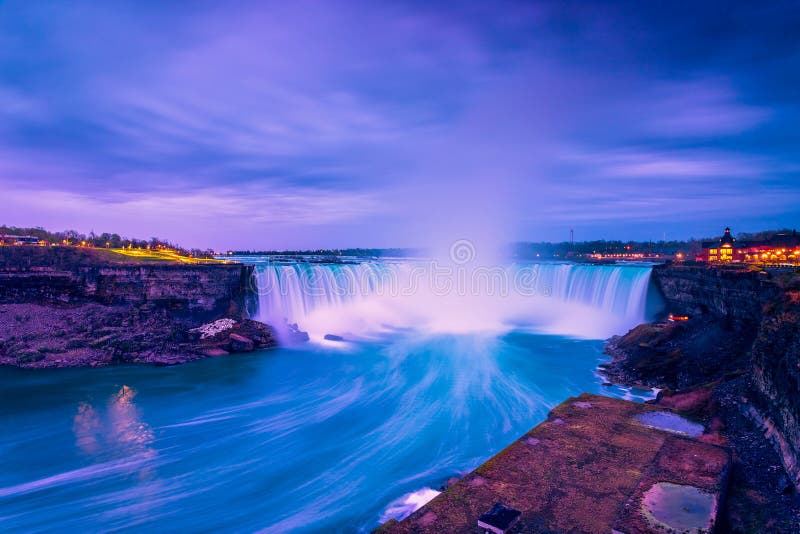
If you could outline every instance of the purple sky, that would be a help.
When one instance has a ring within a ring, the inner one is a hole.
[[[0,223],[172,239],[186,246],[225,248],[287,248],[426,245],[461,238],[492,240],[566,240],[573,225],[578,238],[653,239],[716,235],[725,224],[740,232],[800,224],[800,4],[775,2],[745,4],[641,3],[594,6],[588,3],[288,2],[37,2],[10,0],[0,5]]]

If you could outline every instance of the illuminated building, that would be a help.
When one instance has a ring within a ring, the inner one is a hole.
[[[737,246],[736,240],[731,234],[730,228],[726,226],[723,236],[716,241],[702,242],[702,253],[697,257],[698,261],[715,262],[733,262],[735,257],[734,250]]]
[[[790,234],[778,233],[767,240],[742,242],[733,238],[730,232],[730,228],[726,228],[723,236],[716,241],[703,242],[702,251],[697,257],[698,261],[717,263],[739,262],[777,264],[800,264],[800,236],[794,231]]]
[[[42,241],[38,238],[33,236],[29,236],[13,235],[4,234],[0,236],[0,245],[41,245],[46,243]]]

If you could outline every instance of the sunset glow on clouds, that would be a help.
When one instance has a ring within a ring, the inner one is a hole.
[[[417,245],[432,228],[456,237],[488,227],[507,240],[562,240],[573,225],[578,239],[609,237],[640,239],[714,234],[725,224],[744,231],[794,224],[800,219],[800,169],[797,122],[800,50],[792,34],[800,15],[793,4],[729,6],[725,9],[640,5],[592,7],[584,3],[497,3],[468,7],[457,4],[337,2],[160,4],[136,2],[39,3],[12,1],[0,4],[0,186],[3,190],[1,223],[116,232],[140,237],[161,236],[192,246],[255,248]]]

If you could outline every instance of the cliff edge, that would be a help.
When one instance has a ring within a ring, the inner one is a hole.
[[[255,298],[249,284],[253,267],[235,263],[205,263],[187,264],[164,261],[138,261],[109,251],[68,247],[0,247],[0,364],[28,367],[56,367],[134,363],[173,364],[200,358],[275,346],[272,328],[247,318],[247,310]]]

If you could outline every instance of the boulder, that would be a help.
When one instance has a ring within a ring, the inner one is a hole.
[[[211,347],[206,349],[201,352],[206,356],[211,357],[224,356],[230,353],[221,348],[215,347]]]
[[[300,330],[300,329],[297,323],[293,323],[289,324],[284,318],[285,333],[286,337],[290,343],[300,343],[304,342],[309,341],[309,336],[307,332]]]
[[[238,334],[232,333],[229,337],[229,346],[231,352],[249,352],[254,350],[255,346],[253,341],[248,338]]]
[[[290,331],[288,337],[291,342],[297,342],[297,343],[310,341],[309,335],[306,331]]]

